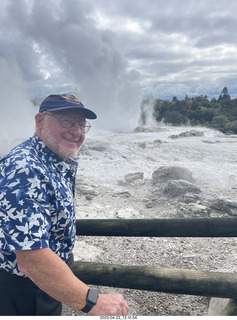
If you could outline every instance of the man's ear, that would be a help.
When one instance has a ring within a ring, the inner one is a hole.
[[[45,117],[44,114],[41,113],[37,113],[35,116],[35,123],[37,128],[40,129],[41,129],[43,125],[43,121]]]

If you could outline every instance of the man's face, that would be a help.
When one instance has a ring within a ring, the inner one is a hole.
[[[85,117],[82,112],[74,109],[65,110],[58,112],[46,112],[40,115],[43,117],[40,132],[40,137],[49,148],[56,154],[65,161],[68,157],[72,157],[76,155],[85,138],[85,134],[79,125],[85,125]],[[77,121],[72,128],[65,128],[61,125],[63,124],[62,119],[68,120],[68,122],[78,120]],[[53,116],[60,116],[60,118]]]

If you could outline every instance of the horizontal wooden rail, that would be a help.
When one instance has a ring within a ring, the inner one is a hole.
[[[150,291],[192,295],[227,298],[237,298],[237,274],[216,272],[207,272],[194,270],[174,269],[164,269],[142,266],[129,266],[117,264],[109,264],[93,262],[76,261],[75,263],[74,274],[81,280],[88,284],[103,286],[145,290]]]
[[[77,235],[90,236],[115,236],[138,237],[237,237],[237,218],[191,218],[187,219],[182,219],[81,219],[76,221],[76,229]]]

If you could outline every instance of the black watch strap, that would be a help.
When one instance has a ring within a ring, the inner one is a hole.
[[[95,290],[91,289],[88,290],[86,301],[87,299],[87,303],[83,309],[80,310],[83,312],[88,313],[93,307],[96,303],[98,298],[98,294]]]

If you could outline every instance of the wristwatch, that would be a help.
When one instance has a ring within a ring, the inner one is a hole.
[[[83,312],[88,313],[93,307],[97,302],[98,297],[98,293],[94,290],[93,289],[89,289],[87,295],[87,299],[86,297],[87,302],[84,308],[80,310]]]

